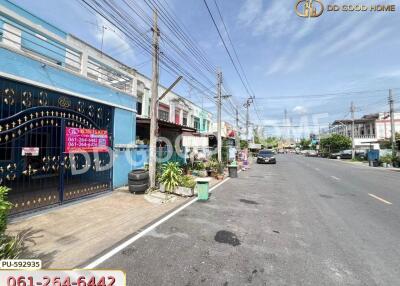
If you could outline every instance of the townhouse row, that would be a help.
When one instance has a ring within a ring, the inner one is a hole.
[[[12,214],[55,205],[112,190],[127,183],[127,175],[131,170],[144,167],[148,160],[148,151],[151,93],[151,80],[136,70],[116,60],[74,36],[65,32],[7,0],[0,0],[0,184],[10,188],[9,198],[13,204]],[[216,144],[214,125],[211,113],[174,92],[170,92],[160,101],[158,110],[159,126],[158,135],[180,145],[178,150],[165,150],[162,142],[158,143],[161,151],[172,151],[172,160],[185,160],[185,154],[192,148],[208,150]],[[159,85],[159,95],[165,91],[165,87]],[[223,134],[231,134],[230,129]]]

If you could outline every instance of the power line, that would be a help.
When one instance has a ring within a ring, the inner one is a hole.
[[[206,0],[203,0],[208,12],[220,38],[231,62],[242,84],[246,91],[249,96],[250,97],[254,99],[255,98],[254,91],[252,94],[250,91],[250,86],[248,85],[248,81],[236,51],[230,37],[221,13],[217,3],[215,0],[214,2],[217,8],[218,13],[222,22],[227,35],[230,42],[239,65],[243,73],[243,78],[228,48],[219,28],[209,7]],[[254,108],[256,112],[256,114],[261,124],[261,119],[255,106],[253,105]]]
[[[221,33],[217,25],[210,9],[208,5],[206,0],[203,0],[208,12],[217,31],[220,38],[227,53],[229,57],[231,62],[235,69],[237,74],[246,90],[249,95],[251,96],[251,94],[248,89],[236,65],[231,54],[228,49],[224,39],[223,38]]]
[[[249,90],[253,93],[249,96],[252,96],[254,102],[253,107],[255,111],[259,121],[261,124],[261,118],[256,107],[255,99],[256,97],[254,91],[251,86],[249,82],[246,74],[240,60],[234,44],[233,43],[226,25],[219,7],[216,0],[214,0],[215,5],[220,18],[227,36],[233,50],[236,59],[238,63],[244,78]]]
[[[161,69],[170,71],[168,72],[175,75],[182,75],[187,82],[197,90],[201,91],[201,95],[207,97],[212,103],[214,100],[215,92],[209,91],[208,86],[214,82],[208,78],[208,74],[212,69],[204,61],[198,62],[194,61],[199,52],[185,37],[180,31],[178,35],[179,26],[170,19],[166,11],[162,10],[160,13],[160,22],[166,24],[166,28],[180,41],[186,42],[186,44],[178,45],[175,40],[172,40],[168,33],[163,32],[163,26],[159,27],[162,31],[161,38],[163,44],[160,57]],[[152,25],[151,19],[142,8],[133,1],[123,1],[127,7],[122,8],[116,4],[114,0],[107,1],[81,0],[84,3],[91,9],[111,24],[117,30],[136,46],[137,46],[151,56],[151,38],[147,35],[148,27]],[[152,10],[161,6],[156,7],[150,1],[145,1]],[[231,111],[224,107],[224,112],[235,118]],[[135,19],[129,12],[129,10],[139,17]],[[181,62],[187,63],[186,67],[179,63]],[[138,20],[143,22],[139,24]]]
[[[310,94],[306,94],[294,96],[277,96],[265,98],[259,98],[260,100],[281,99],[295,99],[304,100],[308,98],[310,98],[317,97],[315,98],[324,97],[342,96],[354,94],[370,93],[387,92],[388,89],[378,89],[376,90],[368,90],[356,91],[340,92],[330,93]],[[400,86],[399,88],[392,88],[392,90],[400,90]]]

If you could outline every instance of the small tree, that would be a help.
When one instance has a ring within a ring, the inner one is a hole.
[[[332,134],[329,136],[321,139],[320,142],[320,148],[324,150],[328,151],[331,153],[340,151],[351,148],[352,143],[350,138],[346,136],[338,134]]]
[[[300,145],[301,149],[304,149],[302,150],[310,148],[311,141],[312,140],[303,138],[302,140],[301,138]]]
[[[248,148],[248,141],[246,140],[240,140],[240,148],[243,149]]]
[[[262,144],[267,148],[276,148],[278,146],[279,140],[278,138],[274,137],[269,137],[267,138],[263,140],[262,139]]]

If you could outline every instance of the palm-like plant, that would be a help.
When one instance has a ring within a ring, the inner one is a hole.
[[[24,248],[23,243],[24,237],[17,235],[16,237],[10,236],[5,234],[7,223],[7,214],[12,205],[8,200],[7,197],[9,190],[6,186],[0,186],[0,259],[15,259],[20,257]]]
[[[8,210],[12,207],[12,205],[7,199],[7,197],[9,190],[8,188],[4,186],[0,186],[0,235],[4,233],[6,228],[7,220],[7,214]]]
[[[167,192],[171,192],[178,187],[182,176],[182,171],[178,163],[174,162],[170,162],[166,164],[165,164],[162,169],[162,174],[160,178],[160,182],[163,183]]]

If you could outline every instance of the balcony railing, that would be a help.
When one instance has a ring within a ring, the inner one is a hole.
[[[0,21],[4,23],[0,27],[0,45],[20,51],[33,57],[62,67],[70,71],[87,77],[91,79],[128,93],[132,93],[133,78],[128,76],[124,73],[103,63],[100,59],[82,56],[82,51],[67,44],[42,33],[35,32],[26,27],[10,21],[8,18],[0,16]],[[85,70],[81,69],[86,66]]]

